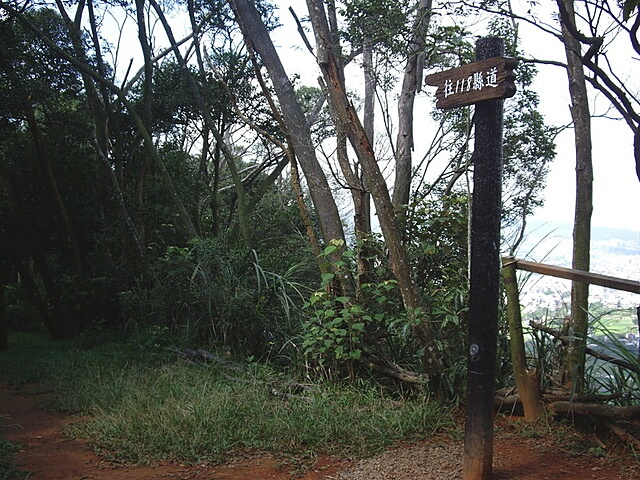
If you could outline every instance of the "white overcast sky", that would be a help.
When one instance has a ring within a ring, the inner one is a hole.
[[[592,125],[594,174],[594,207],[592,225],[635,230],[640,232],[640,182],[636,176],[633,155],[633,140],[630,128],[622,121],[594,117]],[[557,157],[551,167],[545,192],[545,206],[536,211],[533,219],[571,224],[573,220],[575,195],[575,159],[572,129],[567,129],[557,137]],[[276,2],[283,28],[273,32],[272,37],[280,52],[288,74],[301,74],[304,84],[317,85],[318,70],[313,58],[302,44],[293,20],[287,9],[289,5],[293,5],[299,17],[306,17],[306,2],[302,0],[281,0]],[[568,83],[564,70],[554,66],[540,65],[535,86],[540,96],[541,110],[550,125],[564,125],[570,122]],[[523,50],[532,57],[565,61],[563,45],[557,40],[533,27],[520,24],[520,35]],[[619,73],[631,81],[640,77],[640,60],[629,50],[620,50],[617,54],[621,55],[628,71]],[[123,43],[132,47],[131,51],[122,52],[121,65],[125,65],[130,57],[139,57],[139,47],[134,31],[128,31],[129,38]],[[430,117],[430,103],[419,98],[416,104],[416,120],[419,124],[419,116]],[[607,101],[600,96],[592,101],[592,114],[599,115],[607,112]],[[417,145],[423,134],[417,124],[415,135]],[[175,26],[175,33],[178,37],[183,30]],[[416,149],[416,158],[424,154]]]
[[[598,93],[591,101],[591,113],[597,117],[592,119],[592,134],[594,177],[594,208],[592,220],[593,226],[615,227],[640,231],[640,181],[636,175],[633,154],[633,136],[631,130],[625,122],[601,117],[605,114],[617,116],[614,111],[609,111],[609,102]],[[571,224],[573,220],[575,196],[575,151],[573,131],[569,129],[561,133],[557,139],[557,156],[551,168],[545,193],[546,205],[536,215],[537,219],[557,221]],[[535,86],[541,101],[541,111],[550,123],[561,125],[570,122],[568,83],[566,73],[563,69],[554,66],[540,65]],[[535,28],[522,25],[520,31],[524,49],[531,57],[565,61],[563,48],[559,41],[541,33]],[[625,38],[615,49],[609,48],[610,52],[615,54],[614,60],[627,71],[617,72],[621,78],[625,78],[639,86],[640,61],[630,48],[622,48],[629,43]]]
[[[592,225],[640,231],[640,180],[636,177],[633,155],[633,138],[630,128],[622,121],[594,117],[592,128],[594,175],[594,207]],[[575,156],[572,129],[567,129],[557,137],[557,156],[551,167],[545,192],[545,206],[537,211],[533,217],[537,220],[550,221],[573,224],[575,193]],[[540,108],[550,125],[564,125],[570,123],[568,84],[565,70],[555,66],[540,65],[538,77],[534,86],[540,95]],[[289,74],[300,73],[313,84],[316,73],[308,74],[309,70],[317,72],[313,60],[292,31],[294,23],[287,9],[289,5],[293,5],[299,17],[305,16],[306,9],[304,0],[279,1],[280,17],[288,32],[274,32],[274,42],[281,47],[282,56]],[[520,24],[520,36],[523,43],[522,48],[529,56],[551,60],[566,61],[562,44],[556,39],[530,26]],[[630,71],[620,73],[634,79],[634,72],[640,72],[640,61],[632,56],[630,50],[621,52],[629,59],[623,63]],[[601,97],[593,99],[592,112],[595,116],[607,113],[607,101]],[[416,110],[417,123],[421,112]],[[421,136],[418,130],[416,137]]]

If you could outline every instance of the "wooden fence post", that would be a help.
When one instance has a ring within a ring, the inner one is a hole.
[[[507,315],[509,328],[511,357],[512,361],[518,394],[523,405],[526,420],[532,422],[538,420],[544,413],[544,407],[542,403],[540,390],[536,372],[527,370],[525,345],[523,336],[521,310],[516,274],[516,263],[514,259],[508,259],[503,263],[502,274],[504,280],[507,299]]]

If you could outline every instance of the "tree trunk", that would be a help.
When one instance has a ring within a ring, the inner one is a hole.
[[[361,242],[358,251],[358,276],[357,281],[358,291],[360,291],[360,285],[371,282],[371,273],[372,267],[369,258],[369,251],[367,239],[372,234],[371,221],[371,196],[367,187],[361,167],[355,171],[362,188],[354,192],[353,196],[354,202],[354,222],[356,238]],[[374,131],[376,83],[374,74],[373,49],[369,41],[365,40],[363,51],[363,70],[365,82],[364,97],[363,128],[371,143],[375,146],[375,136]]]
[[[206,125],[220,146],[222,151],[225,156],[230,173],[233,180],[237,199],[238,211],[238,223],[244,242],[244,246],[249,252],[253,252],[253,241],[250,233],[246,195],[241,176],[236,163],[236,158],[225,144],[224,139],[215,122],[193,77],[188,68],[185,60],[178,48],[178,44],[170,26],[159,4],[154,0],[149,0],[163,26],[172,48],[177,61],[183,70],[186,78],[187,84],[197,106],[205,119]],[[199,239],[199,235],[193,225],[193,236]],[[199,68],[204,68],[203,64],[199,61]],[[205,72],[201,71],[201,75],[205,77]]]
[[[105,85],[99,85],[101,102],[93,81],[88,75],[82,76],[87,92],[87,97],[90,111],[93,117],[97,144],[103,153],[113,149],[109,137],[109,131],[113,126],[112,121],[114,121],[111,109],[109,93]],[[108,69],[104,61],[100,44],[100,38],[98,20],[95,15],[94,0],[87,0],[87,9],[89,16],[90,30],[98,73],[104,77],[108,75]],[[96,191],[100,208],[100,216],[103,218],[108,207],[108,181],[113,173],[111,166],[102,162],[98,159],[96,163]],[[74,45],[82,45],[82,41],[78,42],[74,39]],[[101,156],[98,151],[96,156]],[[81,34],[76,38],[82,38]]]
[[[634,135],[634,152],[636,171],[637,176],[640,181],[640,126],[638,126]]]
[[[8,266],[0,259],[0,352],[8,350],[8,318],[6,309],[5,292],[5,288]]]
[[[427,319],[422,318],[422,300],[412,276],[407,252],[402,241],[402,234],[398,224],[384,177],[381,172],[370,142],[353,106],[349,101],[339,74],[336,56],[322,0],[307,0],[310,17],[316,38],[317,58],[328,88],[330,102],[355,151],[365,176],[366,183],[371,192],[382,231],[389,253],[390,265],[399,287],[408,316],[414,328],[414,333],[418,341],[424,348],[424,370],[430,376],[441,372],[441,363],[434,342],[432,329]]]
[[[310,133],[304,114],[296,98],[294,88],[286,73],[266,28],[252,0],[232,0],[230,4],[233,10],[246,42],[259,54],[271,78],[274,89],[279,100],[285,123],[290,135],[293,148],[307,182],[311,199],[315,208],[323,238],[327,245],[332,239],[344,240],[344,232],[338,209],[328,182],[323,170],[317,159]]]
[[[365,182],[359,172],[360,168],[357,162],[353,165],[349,161],[347,136],[338,118],[338,114],[333,109],[333,105],[329,102],[329,107],[332,112],[336,129],[336,157],[351,194],[354,210],[354,232],[356,240],[359,244],[357,252],[357,263],[356,296],[361,294],[360,286],[370,280],[370,263],[367,259],[367,254],[364,241],[371,233],[370,210],[370,195],[365,186]],[[375,86],[372,71],[372,50],[364,48],[363,57],[365,76],[365,131],[373,144],[373,130]],[[327,1],[328,19],[335,51],[341,51],[340,36],[334,0]],[[345,78],[343,61],[338,61],[337,66],[339,76],[343,84]]]
[[[432,0],[420,0],[416,14],[413,34],[410,40],[404,72],[403,81],[398,103],[398,131],[395,158],[396,164],[393,197],[393,205],[402,225],[405,220],[405,211],[410,198],[412,171],[413,130],[414,120],[413,112],[416,91],[419,91],[424,61],[423,53],[425,41],[425,33],[430,21],[431,15]]]
[[[145,0],[135,0],[136,10],[136,17],[138,29],[138,38],[143,55],[144,78],[142,88],[142,111],[140,115],[144,123],[147,130],[151,131],[153,90],[153,70],[152,53],[148,38],[145,17]]]
[[[297,162],[293,152],[289,150],[288,154],[290,162],[291,174],[291,184],[296,197],[296,202],[304,225],[307,233],[313,253],[317,260],[320,272],[324,274],[326,270],[325,263],[321,257],[322,250],[319,243],[310,217],[304,199],[304,195],[300,180]]]
[[[573,251],[572,268],[585,271],[590,270],[590,254],[591,220],[593,205],[593,176],[590,113],[586,84],[581,54],[581,44],[571,33],[572,28],[567,27],[566,23],[570,22],[575,25],[574,0],[557,0],[566,10],[567,16],[562,18],[562,32],[567,59],[567,69],[571,102],[571,113],[574,125],[576,160],[576,198],[573,237]],[[571,294],[571,316],[567,326],[568,334],[575,339],[567,350],[565,369],[565,384],[579,394],[583,387],[586,339],[588,330],[588,303],[589,287],[587,283],[573,282]]]
[[[114,170],[111,165],[107,156],[100,146],[98,141],[96,139],[94,146],[97,152],[99,158],[104,167],[105,174],[112,185],[117,203],[126,225],[130,232],[140,258],[145,265],[147,264],[146,251],[139,233],[129,213],[124,196]]]
[[[25,110],[28,124],[33,137],[37,156],[44,182],[51,197],[56,212],[66,234],[69,251],[69,256],[71,263],[73,272],[79,275],[82,271],[82,266],[80,250],[76,235],[72,226],[71,219],[61,195],[58,189],[51,163],[45,138],[38,123],[32,106],[27,99],[25,106]]]

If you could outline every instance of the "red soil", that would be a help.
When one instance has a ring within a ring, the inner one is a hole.
[[[111,463],[92,452],[85,441],[68,439],[62,433],[63,426],[75,419],[45,411],[42,407],[42,395],[30,395],[5,386],[0,389],[0,436],[22,447],[14,456],[16,467],[31,474],[27,478],[35,480],[96,480],[119,479],[125,480],[158,479],[256,480],[265,479],[287,480],[294,479],[312,480],[334,478],[336,473],[349,467],[350,461],[324,456],[301,464],[294,459],[279,458],[267,453],[240,453],[229,463],[221,465],[184,465],[177,462],[165,462],[152,466],[132,466]],[[510,420],[503,420],[496,438],[494,449],[495,479],[598,479],[602,480],[640,478],[637,461],[630,454],[619,462],[606,461],[590,455],[574,456],[553,445],[546,445],[538,439],[526,438],[509,431],[518,429]]]

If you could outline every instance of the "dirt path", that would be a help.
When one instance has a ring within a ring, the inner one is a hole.
[[[276,458],[268,454],[248,454],[228,464],[215,466],[188,466],[173,462],[162,463],[152,467],[127,466],[110,464],[90,451],[85,442],[65,438],[62,434],[63,426],[74,419],[46,412],[42,407],[43,397],[39,395],[31,395],[0,387],[0,436],[22,446],[15,456],[17,467],[29,473],[29,480],[106,480],[110,479],[133,480],[151,479],[254,480],[266,479],[287,480],[296,478],[304,480],[335,479],[369,480],[452,479],[461,477],[462,446],[445,439],[434,439],[418,445],[393,449],[379,456],[356,463],[329,457],[320,457],[303,472],[296,468],[296,463]],[[629,462],[612,462],[590,456],[573,456],[540,439],[524,438],[509,433],[509,425],[505,424],[496,436],[494,452],[495,480],[592,479],[606,480],[640,478],[637,461],[629,455]]]
[[[218,480],[265,479],[288,480],[295,477],[305,480],[318,480],[347,467],[347,462],[323,456],[302,476],[297,476],[295,471],[299,466],[267,454],[248,454],[228,464],[215,466],[188,466],[173,462],[162,463],[151,467],[114,465],[94,454],[83,441],[65,438],[62,432],[65,425],[72,422],[73,418],[47,412],[42,405],[46,398],[41,395],[30,395],[4,387],[0,389],[0,436],[21,446],[14,458],[18,469],[31,473],[29,480],[120,480],[173,479],[186,480],[197,479]]]

